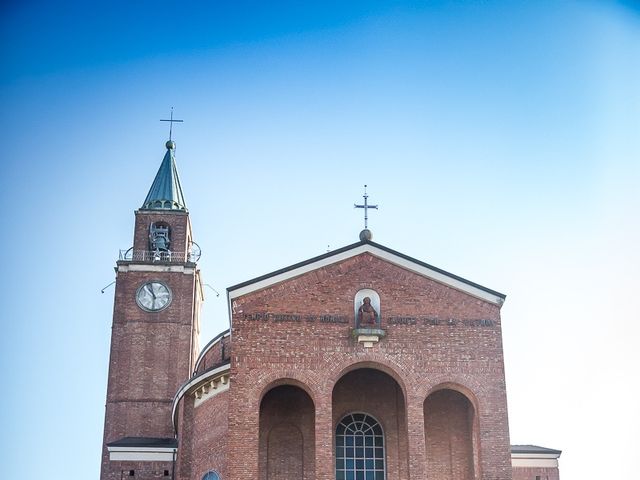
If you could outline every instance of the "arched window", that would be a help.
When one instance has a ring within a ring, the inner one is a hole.
[[[340,421],[336,429],[336,480],[385,480],[385,459],[384,436],[382,428],[374,418],[364,413],[354,413],[346,416]]]
[[[213,471],[209,471],[204,475],[202,480],[220,480],[220,477],[217,472]]]

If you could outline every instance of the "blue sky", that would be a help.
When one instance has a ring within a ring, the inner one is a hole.
[[[639,266],[640,88],[640,9],[631,2],[417,2],[196,2],[187,6],[177,2],[86,3],[13,1],[0,6],[0,94],[4,143],[0,180],[5,243],[4,308],[1,367],[6,389],[2,399],[4,471],[7,476],[92,479],[99,473],[113,290],[99,291],[112,280],[117,251],[132,244],[133,210],[140,207],[162,158],[170,106],[185,123],[175,126],[176,156],[196,238],[203,250],[201,265],[205,280],[217,290],[356,241],[363,213],[353,209],[367,183],[372,201],[381,205],[369,218],[375,241],[507,294],[503,322],[512,443],[534,443],[564,450],[560,467],[564,478],[632,478],[639,416],[634,399],[639,390],[635,350],[640,337],[636,304]],[[210,291],[203,312],[202,345],[227,326],[226,302]],[[616,446],[603,455],[601,445]]]

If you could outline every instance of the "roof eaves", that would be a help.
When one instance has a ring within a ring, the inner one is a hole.
[[[356,247],[373,242],[361,241],[332,251],[289,266],[246,281],[227,288],[227,292],[231,292],[244,287],[279,275],[316,262],[323,260],[350,250]]]
[[[106,444],[110,447],[126,447],[149,448],[174,448],[178,446],[177,439],[173,438],[138,437],[124,437],[120,439]]]
[[[429,269],[459,281],[468,285],[482,290],[486,292],[501,298],[504,300],[506,298],[506,294],[501,293],[483,286],[459,276],[414,258],[375,242],[369,241],[368,243],[393,255],[397,256],[413,263],[415,263]]]
[[[369,240],[363,240],[338,249],[269,273],[227,288],[228,293],[288,272],[326,259],[343,253],[367,244],[395,256],[448,277],[462,283],[485,292],[499,298],[504,301],[506,295],[478,284],[469,280],[436,267],[382,245]]]
[[[563,451],[534,445],[511,445],[511,453],[528,454],[553,454],[559,456]]]

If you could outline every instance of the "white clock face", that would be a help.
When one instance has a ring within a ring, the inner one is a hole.
[[[159,311],[169,306],[172,299],[172,295],[168,286],[161,282],[157,281],[152,281],[143,284],[138,289],[136,295],[136,301],[139,307],[146,311]]]

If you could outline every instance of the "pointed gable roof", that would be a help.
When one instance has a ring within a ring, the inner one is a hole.
[[[347,259],[365,253],[369,253],[388,262],[466,293],[497,305],[503,305],[506,295],[475,283],[374,242],[362,236],[361,241],[276,271],[227,288],[228,296],[230,300],[306,273]]]
[[[141,209],[166,210],[181,210],[186,211],[186,206],[179,178],[174,156],[175,146],[175,142],[169,140],[166,144],[167,150],[162,162]]]

